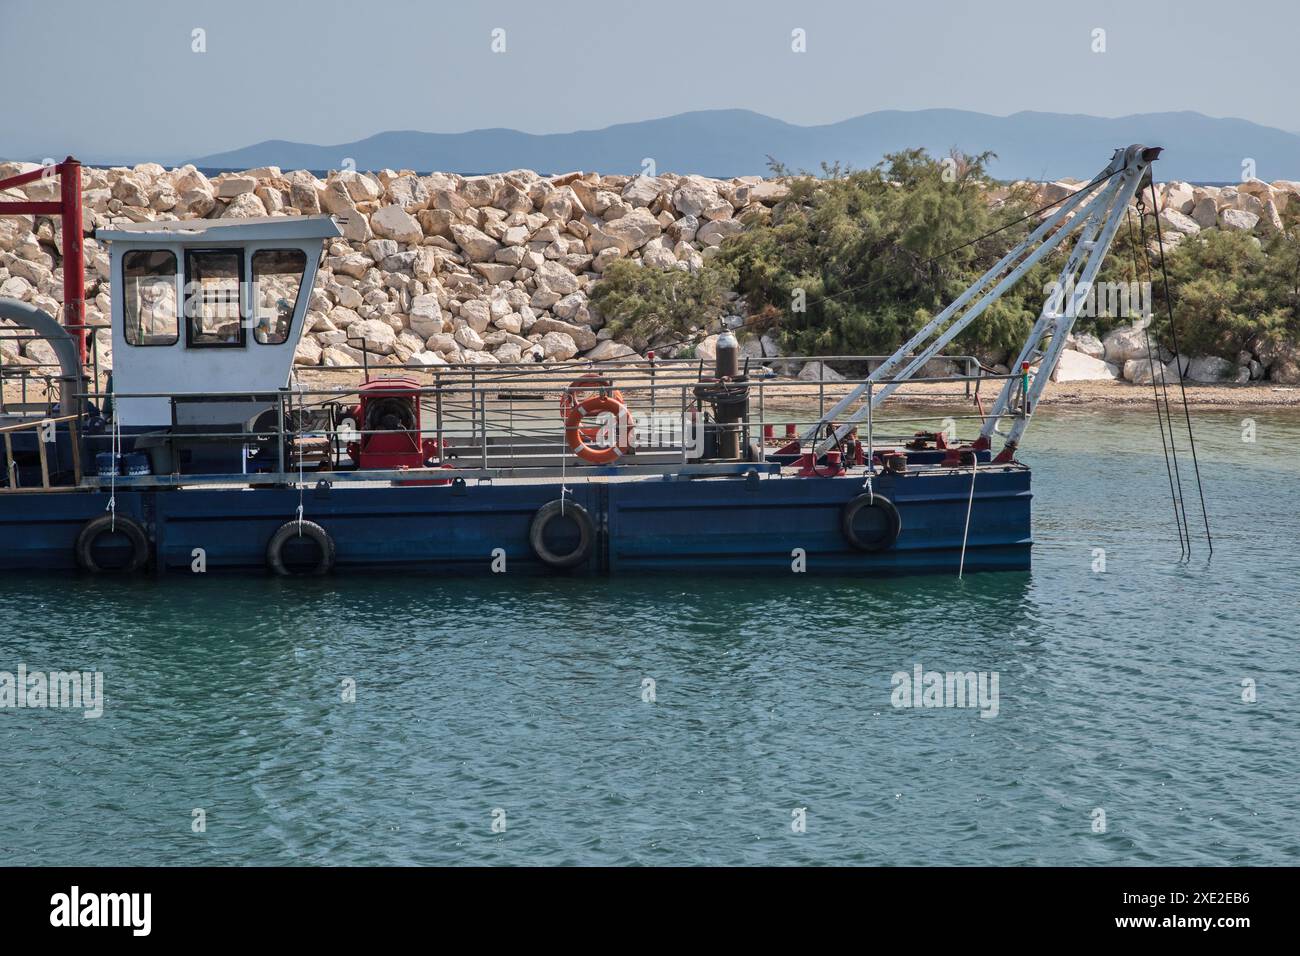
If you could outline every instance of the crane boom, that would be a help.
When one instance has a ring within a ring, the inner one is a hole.
[[[1116,150],[1111,162],[1089,185],[1075,193],[1016,246],[821,417],[804,435],[819,455],[849,434],[854,426],[927,363],[1048,254],[1077,232],[1079,236],[1018,356],[1017,368],[1041,355],[1038,370],[1024,395],[1021,379],[1007,379],[983,427],[977,446],[988,447],[1000,421],[1021,398],[1024,412],[1016,417],[998,459],[1008,460],[1017,446],[1037,401],[1058,360],[1066,338],[1112,242],[1121,219],[1162,148],[1136,145]],[[816,441],[824,428],[838,422],[833,434]],[[1045,352],[1040,351],[1042,338],[1050,333],[1052,339]],[[865,394],[869,399],[855,407]]]

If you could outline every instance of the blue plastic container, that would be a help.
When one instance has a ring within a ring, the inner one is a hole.
[[[139,453],[130,453],[115,457],[112,453],[105,452],[96,454],[96,467],[99,478],[109,478],[115,475],[131,477],[147,476],[152,474],[151,464],[147,455]]]
[[[129,453],[122,456],[122,475],[129,477],[149,476],[152,472],[149,459],[147,455],[139,453]]]

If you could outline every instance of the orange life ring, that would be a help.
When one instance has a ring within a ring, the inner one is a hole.
[[[565,437],[568,448],[585,461],[598,465],[609,465],[631,450],[632,417],[623,401],[610,395],[590,395],[571,406],[565,418]],[[609,413],[615,416],[616,426],[615,445],[602,448],[593,447],[591,443],[599,434],[601,429],[581,424],[584,418],[601,413]]]
[[[578,403],[591,395],[606,394],[621,402],[625,401],[621,391],[612,387],[612,381],[598,374],[590,371],[576,379],[567,386],[560,398],[561,416],[567,420],[570,411]],[[580,426],[580,432],[585,442],[589,443],[595,440],[599,432],[596,426]]]

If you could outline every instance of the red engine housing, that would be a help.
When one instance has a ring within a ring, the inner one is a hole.
[[[370,381],[359,389],[359,404],[351,411],[362,433],[359,440],[348,444],[349,457],[363,470],[384,469],[423,468],[441,458],[438,443],[435,439],[421,439],[419,383],[406,377]]]

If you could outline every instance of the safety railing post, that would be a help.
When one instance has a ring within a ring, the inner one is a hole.
[[[281,389],[277,397],[277,436],[278,458],[278,471],[281,476],[287,472],[285,449],[285,427],[286,423],[285,410],[285,390]]]
[[[874,468],[874,431],[872,392],[874,383],[868,381],[866,396],[867,404],[867,414],[866,418],[867,430],[867,446],[866,465],[869,470]]]
[[[435,402],[436,435],[439,463],[444,465],[445,461],[443,440],[444,436],[443,415],[443,400],[441,378],[441,372],[435,369],[434,374]]]
[[[81,451],[77,421],[74,419],[68,423],[69,433],[71,444],[71,453],[73,462],[74,476],[74,483],[79,486],[82,481],[82,472]]]
[[[823,361],[819,363],[819,420],[825,417],[825,377],[826,363]]]

